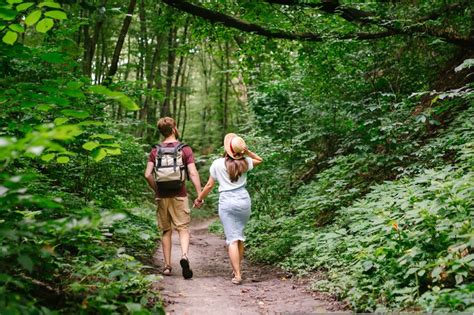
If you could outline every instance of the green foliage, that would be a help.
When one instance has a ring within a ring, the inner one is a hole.
[[[224,236],[224,229],[222,223],[221,224],[220,220],[215,220],[209,227],[209,232],[216,234],[220,236]]]
[[[25,2],[22,0],[10,1],[6,4],[0,4],[0,35],[4,44],[12,45],[17,41],[19,32],[20,33],[26,32],[23,26],[13,22],[22,20],[24,17],[24,22],[26,26],[32,26],[36,24],[35,30],[40,33],[45,33],[52,29],[54,25],[54,20],[66,20],[67,16],[66,13],[60,10],[51,10],[52,8],[61,9],[61,4],[52,1],[48,2],[42,2],[38,4],[31,2]],[[3,29],[5,31],[7,26],[8,28],[4,35],[1,35]],[[41,19],[42,15],[46,18]]]
[[[89,80],[68,72],[76,66],[70,54],[63,52],[63,46],[26,48],[20,44],[8,48],[0,46],[2,65],[5,74],[0,81],[0,107],[0,213],[0,245],[2,252],[0,259],[0,313],[122,313],[159,314],[163,312],[158,295],[149,287],[160,278],[148,273],[153,268],[140,261],[150,256],[158,239],[153,206],[143,205],[146,189],[143,174],[145,155],[138,139],[121,131],[115,124],[107,122],[107,108],[117,103],[127,109],[138,109],[136,103],[123,93],[91,85]],[[40,19],[41,15],[63,20],[62,11],[49,10],[59,8],[57,2],[43,2],[16,8],[27,15],[27,24],[35,24],[38,31],[46,31],[53,26],[50,18]],[[20,28],[12,26],[13,31],[20,32]]]
[[[325,273],[328,278],[314,282],[314,289],[328,291],[349,302],[355,311],[376,311],[409,310],[451,312],[472,309],[472,227],[472,141],[474,128],[472,100],[472,85],[460,85],[442,92],[415,92],[427,90],[435,74],[446,70],[434,67],[418,53],[425,46],[417,41],[415,46],[395,41],[388,43],[333,43],[317,45],[302,44],[297,53],[285,55],[284,44],[279,44],[280,51],[261,50],[257,59],[248,61],[249,79],[258,81],[252,92],[251,104],[260,130],[256,132],[260,140],[250,147],[263,156],[265,163],[250,176],[249,186],[253,200],[251,219],[247,228],[247,240],[252,258],[302,273],[317,271]],[[443,65],[450,52],[436,56]],[[406,53],[398,58],[393,55],[397,49]],[[458,71],[469,68],[469,58]],[[261,66],[252,73],[255,62]]]
[[[453,119],[448,128],[441,130],[430,142],[418,137],[426,132],[426,125],[409,114],[409,100],[395,113],[378,106],[365,112],[359,109],[353,119],[362,119],[368,127],[354,130],[348,142],[341,142],[340,154],[325,163],[325,169],[316,174],[311,182],[300,187],[293,196],[280,187],[282,182],[291,181],[294,174],[275,174],[275,169],[290,169],[285,159],[272,159],[265,149],[268,145],[257,146],[256,150],[262,152],[266,161],[274,171],[259,170],[251,177],[258,182],[249,185],[256,188],[253,193],[253,215],[248,227],[248,242],[252,257],[261,261],[276,262],[288,269],[304,272],[315,270],[325,270],[328,278],[314,283],[314,289],[328,291],[348,300],[355,311],[381,311],[404,309],[445,312],[471,310],[474,305],[471,298],[473,236],[473,147],[472,138],[474,127],[472,102]],[[459,103],[447,100],[433,109],[449,106],[459,108]],[[463,98],[470,100],[470,93],[458,96]],[[283,147],[275,139],[271,146]],[[370,118],[368,111],[381,115]],[[398,178],[398,180],[381,182],[386,178]],[[265,194],[259,193],[263,186]]]

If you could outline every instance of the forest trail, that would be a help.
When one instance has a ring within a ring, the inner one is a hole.
[[[191,238],[189,258],[195,276],[190,280],[184,280],[181,274],[181,269],[179,265],[180,252],[179,239],[177,233],[173,233],[172,265],[173,274],[155,283],[155,288],[161,292],[167,314],[263,314],[286,313],[323,313],[339,311],[343,308],[341,304],[324,295],[306,290],[308,281],[292,279],[291,275],[275,267],[263,265],[255,265],[245,260],[243,266],[243,284],[239,286],[231,284],[231,269],[226,250],[225,242],[221,237],[208,233],[208,227],[215,219],[194,221],[191,226]],[[154,260],[157,266],[163,266],[161,248],[155,253]]]

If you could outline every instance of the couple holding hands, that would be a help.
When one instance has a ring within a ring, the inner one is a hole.
[[[244,228],[250,216],[251,202],[250,197],[246,189],[247,173],[262,162],[262,158],[248,149],[243,139],[235,134],[231,133],[226,135],[224,139],[225,156],[214,160],[210,168],[210,176],[208,182],[201,191],[200,179],[195,164],[192,149],[178,141],[179,134],[174,120],[168,116],[158,121],[158,129],[164,140],[151,151],[145,172],[145,176],[149,185],[155,192],[158,206],[157,213],[158,224],[162,232],[162,247],[165,265],[163,271],[163,275],[171,275],[171,237],[173,228],[177,230],[179,235],[182,254],[180,261],[183,277],[189,280],[193,275],[188,258],[190,213],[184,181],[185,172],[195,188],[198,196],[192,205],[197,208],[201,207],[205,199],[217,182],[219,186],[219,216],[223,225],[228,247],[228,252],[233,271],[232,284],[242,284],[241,269],[241,263],[244,256]],[[180,179],[173,181],[173,171]]]

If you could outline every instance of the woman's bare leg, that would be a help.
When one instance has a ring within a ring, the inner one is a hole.
[[[238,242],[239,254],[240,258],[240,262],[241,264],[244,258],[244,245],[243,241],[239,240]]]
[[[240,263],[241,259],[240,258],[238,242],[234,242],[229,245],[228,249],[229,257],[230,258],[232,267],[234,272],[235,278],[240,279],[241,279],[241,274]]]

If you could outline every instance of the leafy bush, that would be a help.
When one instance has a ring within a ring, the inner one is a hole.
[[[267,151],[268,146],[282,148],[293,140],[274,139],[271,144],[262,141],[256,152],[262,152],[266,162],[250,177],[253,201],[252,214],[247,231],[251,257],[262,261],[276,263],[287,269],[303,273],[315,270],[324,270],[328,278],[314,282],[314,289],[328,291],[349,301],[355,311],[415,310],[433,312],[471,311],[474,306],[472,298],[473,262],[473,220],[474,180],[472,135],[474,130],[472,102],[468,93],[434,106],[434,110],[445,107],[455,112],[447,116],[423,114],[430,118],[423,122],[419,116],[411,115],[415,107],[409,99],[402,102],[397,112],[379,102],[374,109],[354,111],[353,120],[366,123],[364,129],[356,122],[352,135],[341,141],[335,156],[323,162],[311,181],[296,189],[289,184],[297,180],[307,152],[301,150],[291,166],[284,158]],[[437,125],[435,119],[444,119],[444,125]]]

